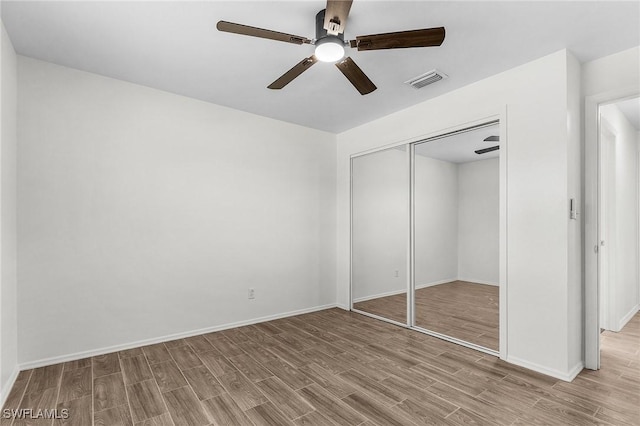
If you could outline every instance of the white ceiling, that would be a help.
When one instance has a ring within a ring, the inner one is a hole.
[[[485,142],[484,139],[490,136],[499,136],[499,124],[493,125],[471,130],[422,143],[415,145],[415,154],[453,163],[464,163],[499,157],[499,150],[483,154],[475,154],[475,150],[492,147],[501,144],[498,142]]]
[[[585,1],[526,2],[386,1],[354,0],[344,38],[353,39],[357,35],[442,26],[446,27],[446,39],[441,47],[360,52],[350,49],[348,53],[379,88],[371,94],[362,97],[332,64],[318,63],[279,92],[265,87],[302,59],[312,54],[313,46],[291,44],[220,32],[215,29],[217,20],[225,20],[314,38],[314,15],[326,5],[325,1],[206,1],[116,2],[6,1],[2,0],[2,18],[16,50],[19,54],[144,85],[265,116],[331,132],[340,132],[567,47],[583,62],[640,45],[640,2]],[[402,82],[434,68],[448,74],[450,78],[418,90],[408,87]]]
[[[632,125],[636,130],[640,131],[640,98],[633,98],[626,100],[622,101],[615,103],[615,104],[626,117]]]

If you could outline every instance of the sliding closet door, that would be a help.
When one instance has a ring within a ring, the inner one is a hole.
[[[352,240],[352,308],[357,311],[368,313],[404,324],[407,322],[407,289],[409,214],[409,167],[407,147],[402,146],[352,158],[351,176]]]
[[[414,298],[415,326],[475,346],[498,352],[499,322],[498,296],[499,292],[499,228],[500,188],[499,157],[500,153],[499,128],[498,123],[463,131],[414,145],[413,167],[414,259]]]

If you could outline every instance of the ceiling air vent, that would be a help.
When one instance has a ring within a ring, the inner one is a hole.
[[[416,89],[419,89],[428,85],[449,77],[445,74],[435,69],[428,72],[413,78],[404,83],[411,86]]]

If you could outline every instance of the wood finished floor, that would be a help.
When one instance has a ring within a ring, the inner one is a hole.
[[[416,290],[415,301],[415,311],[416,325],[423,328],[498,351],[499,347],[499,287],[479,284],[462,281],[453,281]],[[396,295],[378,298],[354,304],[354,308],[406,324],[406,293]]]
[[[508,364],[494,357],[354,313],[332,309],[324,311],[109,354],[21,372],[3,408],[69,408],[71,417],[66,421],[39,421],[31,423],[2,419],[1,425],[45,424],[89,426],[116,425],[394,425],[434,424],[441,425],[533,425],[639,424],[640,415],[640,313],[619,333],[604,333],[602,340],[602,370],[584,371],[570,384]]]

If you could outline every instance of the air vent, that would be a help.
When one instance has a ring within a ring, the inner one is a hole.
[[[407,84],[417,89],[419,89],[426,86],[441,80],[449,77],[445,74],[435,69],[411,79],[404,83]]]

